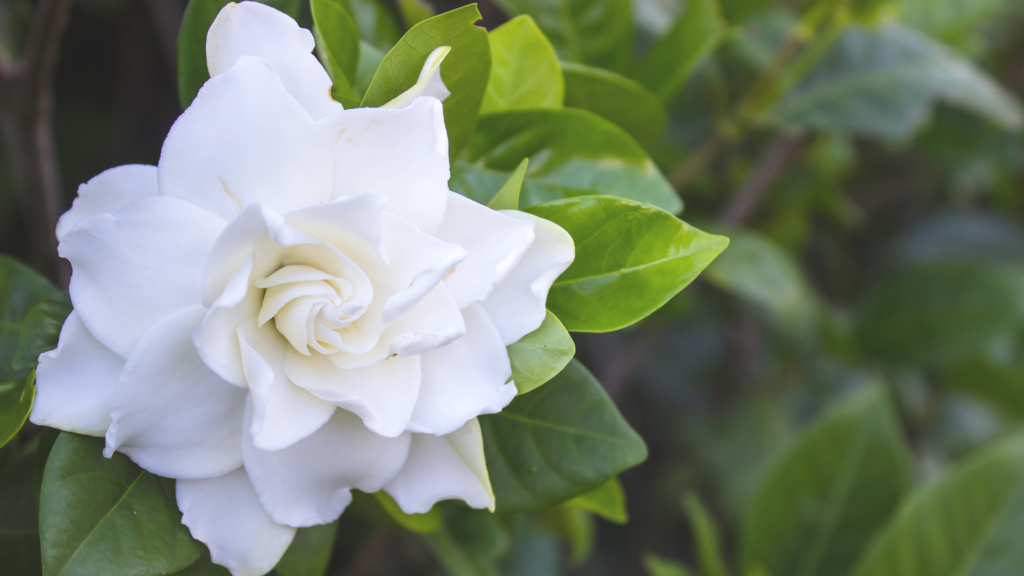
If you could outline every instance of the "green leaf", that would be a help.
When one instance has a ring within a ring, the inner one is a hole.
[[[971,457],[936,480],[917,490],[906,500],[852,572],[851,576],[940,576],[1020,574],[1024,570],[1024,549],[1019,544],[1021,520],[1024,516],[1024,436],[1017,434]]]
[[[945,381],[950,387],[964,391],[984,399],[1001,412],[1017,419],[1024,419],[1024,368],[1018,364],[1007,365],[980,359],[972,359],[954,365],[945,372]]]
[[[0,382],[23,380],[28,371],[13,368],[22,324],[31,309],[39,303],[57,292],[50,282],[30,268],[11,258],[0,255]]]
[[[186,568],[173,574],[173,576],[231,576],[230,572],[225,568],[212,562],[209,551],[204,547],[201,556]]]
[[[426,513],[410,514],[403,512],[393,498],[384,491],[379,491],[373,494],[377,502],[390,518],[403,528],[412,532],[423,534],[431,534],[443,528],[444,519],[439,509],[435,507]]]
[[[530,15],[550,41],[561,59],[600,67],[617,71],[623,70],[630,60],[633,46],[633,33],[632,12],[629,0],[498,0],[497,4],[511,15]]]
[[[638,81],[667,102],[675,97],[698,66],[716,50],[723,38],[728,27],[721,14],[721,10],[716,0],[690,0],[685,10],[676,21],[670,30],[651,47],[638,64],[635,75]]]
[[[524,336],[518,341],[507,347],[508,354],[512,369],[512,377],[519,394],[524,394],[539,387],[563,370],[575,354],[575,344],[571,337],[556,317],[549,311],[538,329]]]
[[[450,45],[451,49],[441,65],[441,77],[451,95],[443,102],[445,122],[449,139],[449,152],[453,158],[462,150],[474,129],[489,76],[491,63],[489,43],[486,31],[474,25],[481,17],[476,5],[469,5],[425,20],[413,26],[385,56],[367,90],[361,105],[372,107],[382,106],[415,84],[428,55],[437,47]]]
[[[171,574],[191,565],[202,551],[202,546],[192,539],[187,528],[182,525],[173,490],[159,478],[141,469],[122,454],[116,453],[108,460],[102,456],[103,440],[63,432],[54,445],[45,469],[41,494],[40,529],[44,575],[49,576],[94,576],[98,574],[138,575]]]
[[[39,355],[57,347],[60,332],[65,320],[72,310],[72,305],[68,292],[59,292],[36,305],[28,314],[21,329],[17,350],[12,366],[16,369],[31,369],[36,367]]]
[[[5,445],[20,431],[27,419],[32,407],[36,390],[34,371],[25,380],[12,382],[0,383],[0,447]]]
[[[628,522],[628,516],[624,493],[618,478],[613,478],[595,489],[566,502],[567,506],[578,508],[598,515],[614,523],[621,524]]]
[[[1024,316],[1024,274],[1015,269],[978,260],[970,261],[948,260],[932,262],[898,271],[874,289],[859,306],[856,321],[857,336],[864,350],[882,359],[893,362],[937,364],[952,364],[981,354],[1017,331]]]
[[[705,278],[716,287],[766,308],[782,319],[795,325],[806,326],[813,320],[818,310],[813,292],[807,283],[800,266],[791,255],[766,237],[748,231],[730,230],[726,233],[730,239],[729,248],[706,269]]]
[[[190,0],[185,10],[179,30],[177,44],[177,67],[179,100],[182,108],[186,108],[193,100],[201,87],[209,77],[206,55],[206,43],[208,30],[223,7],[232,0]],[[301,2],[297,0],[256,0],[284,12],[294,18],[298,17]]]
[[[728,574],[719,544],[719,538],[716,526],[696,495],[692,493],[687,493],[682,500],[683,506],[691,525],[696,540],[698,557],[702,576],[728,576]]]
[[[910,484],[912,463],[895,415],[882,387],[870,385],[832,407],[786,451],[759,488],[749,511],[743,533],[741,551],[742,572],[760,568],[771,574],[791,574],[831,576],[846,574],[870,542],[871,538],[892,514]]]
[[[893,140],[904,140],[912,136],[927,117],[931,104],[941,101],[970,110],[1008,129],[1019,129],[1024,122],[1024,115],[1017,99],[969,61],[919,32],[895,23],[875,30],[850,27],[796,89],[765,113],[765,120],[782,125],[841,131]]]
[[[561,63],[565,84],[565,105],[590,111],[617,125],[642,143],[649,144],[657,140],[664,131],[667,121],[667,115],[663,105],[657,96],[642,85],[630,79],[610,71],[575,63]]]
[[[583,195],[606,194],[649,203],[674,213],[682,211],[682,201],[640,145],[619,127],[587,111],[577,109],[503,111],[482,116],[466,150],[465,157],[473,166],[456,162],[451,183],[453,189],[477,200],[481,195],[475,185],[480,182],[503,181],[524,158],[530,158],[530,166],[523,183],[520,206],[524,208],[550,200]]]
[[[494,210],[518,210],[519,198],[523,179],[525,175],[528,164],[528,158],[523,160],[486,206]]]
[[[576,260],[553,284],[546,304],[570,332],[606,332],[620,329],[639,321],[659,308],[691,282],[728,244],[728,238],[703,233],[668,213],[653,206],[605,196],[591,196],[554,201],[532,207],[527,212],[556,223],[567,231],[575,242]]]
[[[499,512],[517,512],[547,508],[593,490],[625,470],[637,465],[647,457],[647,449],[643,441],[624,419],[598,382],[578,361],[571,361],[563,371],[541,388],[529,394],[519,396],[499,413],[481,417],[487,464]]]
[[[281,576],[322,576],[326,573],[334,546],[338,526],[336,521],[331,523],[298,529],[293,541],[274,569]]]
[[[368,88],[377,70],[384,58],[385,54],[377,49],[367,42],[360,40],[359,61],[355,83],[353,87],[354,91],[361,99]],[[358,106],[358,101],[354,106]]]
[[[541,108],[561,108],[565,91],[563,79],[554,49],[529,15],[516,17],[489,33],[489,39],[492,62],[490,75],[480,112],[482,114],[518,109]]]
[[[340,0],[310,0],[310,6],[317,33],[322,40],[333,82],[332,95],[335,100],[354,99],[353,85],[355,84],[360,57],[360,42],[358,29],[346,5]]]
[[[646,553],[643,557],[643,564],[648,576],[691,576],[692,572],[679,562],[665,558],[653,553]]]
[[[0,565],[5,576],[38,576],[42,570],[41,566],[37,518],[33,497],[33,455],[32,443],[25,450],[13,444],[4,447],[0,452]]]
[[[500,576],[495,564],[498,558],[506,554],[511,543],[508,531],[495,515],[485,510],[475,510],[453,502],[447,508],[447,527],[425,535],[424,539],[447,572],[453,576]]]
[[[583,563],[592,555],[596,541],[596,527],[594,519],[587,511],[566,504],[543,510],[538,517],[545,525],[557,534],[563,537],[570,544],[570,560],[572,565],[577,566]]]
[[[401,34],[397,21],[389,8],[380,0],[347,0],[353,18],[359,31],[359,37],[374,47],[377,51],[386,52],[392,48],[398,40]]]
[[[398,0],[397,4],[406,28],[408,28],[420,22],[436,15],[436,10],[425,0]]]

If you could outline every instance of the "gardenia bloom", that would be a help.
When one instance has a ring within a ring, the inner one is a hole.
[[[542,324],[550,285],[574,258],[573,242],[564,230],[549,222],[517,211],[498,212],[449,191],[448,144],[440,98],[448,94],[438,74],[446,48],[432,53],[416,86],[383,108],[344,109],[329,97],[331,80],[312,53],[314,38],[287,16],[259,3],[225,6],[209,31],[206,50],[211,78],[167,134],[158,167],[131,165],[108,170],[80,187],[78,199],[58,223],[59,253],[73,265],[70,293],[75,309],[63,326],[57,349],[40,356],[32,423],[106,438],[105,455],[121,452],[152,473],[175,479],[184,523],[235,576],[264,574],[274,567],[298,528],[335,521],[352,499],[350,490],[387,491],[406,513],[426,513],[437,500],[458,498],[479,509],[494,506],[477,415],[499,412],[516,394],[506,347]]]

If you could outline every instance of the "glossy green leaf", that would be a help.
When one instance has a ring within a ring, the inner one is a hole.
[[[538,390],[518,397],[499,413],[481,417],[487,464],[499,512],[514,512],[543,509],[591,491],[612,478],[646,459],[647,450],[643,441],[624,419],[598,382],[578,361],[571,361],[562,372]]]
[[[31,410],[36,392],[34,373],[33,371],[25,380],[0,383],[0,447],[4,446],[18,433],[25,423]]]
[[[42,276],[27,266],[11,258],[0,255],[0,382],[22,380],[27,374],[27,370],[12,368],[16,353],[22,324],[32,308],[47,298],[57,293],[56,289]]]
[[[385,56],[371,82],[362,101],[361,106],[377,107],[385,104],[415,84],[428,55],[437,47],[450,45],[451,49],[441,65],[441,79],[452,94],[443,102],[445,123],[448,132],[450,153],[453,158],[462,150],[474,129],[490,73],[491,59],[487,32],[473,24],[481,18],[475,5],[469,5],[432,17],[413,26]]]
[[[293,541],[274,569],[281,576],[322,576],[326,573],[334,546],[337,529],[337,521],[332,523],[301,528],[297,530]]]
[[[576,260],[553,284],[546,304],[570,332],[604,332],[617,330],[635,323],[655,311],[692,281],[729,244],[727,238],[701,232],[668,213],[653,206],[605,196],[591,196],[554,201],[532,207],[528,212],[556,223],[567,231],[575,242]]]
[[[177,49],[177,68],[179,101],[183,110],[191,103],[201,87],[209,77],[206,55],[206,43],[208,30],[223,7],[232,0],[189,0],[178,32]],[[298,16],[301,4],[300,0],[257,0],[284,12],[294,18]]]
[[[783,125],[840,131],[901,141],[912,136],[927,117],[932,104],[940,101],[967,109],[1009,129],[1018,129],[1024,122],[1024,115],[1018,100],[968,60],[911,28],[892,24],[874,30],[850,27],[799,86],[765,114],[766,120]]]
[[[648,553],[643,556],[643,564],[648,576],[691,576],[692,572],[679,562],[665,558],[653,553]]]
[[[882,387],[870,385],[841,401],[827,412],[786,451],[760,486],[749,511],[743,533],[740,557],[743,571],[761,569],[770,574],[793,574],[831,576],[847,573],[869,544],[872,537],[893,513],[911,483],[911,456],[901,435],[899,423]]]
[[[613,478],[593,490],[566,502],[567,506],[578,508],[593,513],[617,524],[625,524],[628,520],[628,514],[626,506],[625,495],[620,482],[617,478]]]
[[[443,528],[444,518],[436,507],[425,513],[411,514],[404,513],[393,498],[384,491],[374,493],[375,500],[393,521],[403,528],[412,532],[423,534],[431,534]]]
[[[122,454],[116,452],[110,460],[102,457],[103,440],[63,432],[54,445],[45,469],[41,494],[40,529],[42,548],[43,572],[45,576],[94,576],[100,574],[138,575],[171,574],[187,567],[199,557],[203,546],[193,540],[183,524],[176,504],[172,482],[163,480],[141,469]]]
[[[1024,508],[1024,436],[1017,434],[972,456],[936,480],[917,490],[905,501],[852,572],[850,576],[924,576],[999,575],[1019,574],[1024,570],[1024,549],[1019,544]]]
[[[349,10],[343,0],[310,0],[311,11],[318,35],[327,57],[327,68],[331,73],[333,84],[331,92],[334,100],[355,99],[354,87],[360,56],[360,42],[358,30]]]
[[[381,0],[347,0],[353,18],[359,31],[360,38],[370,44],[379,51],[386,52],[392,48],[399,39],[401,32],[396,19],[386,4]]]
[[[623,70],[630,60],[633,46],[632,13],[629,0],[497,0],[497,4],[511,15],[530,15],[551,42],[561,59],[587,64],[617,71]]]
[[[28,314],[22,326],[17,349],[12,365],[16,369],[34,369],[38,362],[38,356],[42,353],[56,348],[63,323],[72,310],[72,304],[67,292],[59,292],[36,305]]]
[[[492,60],[490,75],[480,112],[484,114],[509,110],[536,108],[558,108],[562,106],[565,90],[563,79],[554,49],[529,15],[516,17],[488,33]]]
[[[486,205],[493,210],[517,210],[519,205],[519,200],[523,179],[525,175],[528,164],[528,159],[524,159],[512,173],[507,180],[493,197]]]
[[[673,25],[647,52],[638,64],[635,75],[638,81],[667,102],[675,97],[695,70],[721,43],[727,28],[717,0],[689,0],[686,8]]]
[[[982,261],[949,260],[932,262],[898,271],[875,288],[859,306],[856,321],[857,334],[862,347],[875,356],[893,362],[949,364],[965,360],[982,353],[1017,330],[1024,316],[1024,275],[1016,269]]]
[[[452,189],[477,200],[480,194],[476,189],[480,182],[487,182],[494,191],[499,185],[490,184],[494,179],[502,183],[524,157],[530,160],[520,199],[520,207],[524,208],[546,201],[581,195],[606,194],[649,203],[674,213],[682,211],[682,203],[675,191],[636,141],[620,128],[588,111],[567,109],[512,111],[482,116],[466,150],[465,157],[471,165],[460,162],[453,167]]]
[[[561,63],[565,84],[565,106],[588,110],[617,125],[639,141],[646,144],[656,141],[664,131],[667,121],[667,115],[664,106],[656,95],[635,81],[610,71],[575,63]]]
[[[406,28],[413,26],[420,22],[436,15],[436,10],[425,0],[398,0],[397,4]]]
[[[33,495],[33,443],[24,448],[12,444],[0,449],[0,566],[4,576],[38,576],[42,570],[41,566],[37,518]]]
[[[795,325],[806,326],[813,320],[817,310],[815,296],[807,282],[799,265],[793,256],[767,238],[752,232],[735,230],[726,232],[730,239],[729,248],[706,269],[705,278],[716,287],[764,307],[782,319]]]
[[[507,347],[508,354],[512,369],[512,377],[519,394],[524,394],[539,387],[563,370],[575,354],[575,344],[571,337],[559,321],[551,312],[547,312],[545,319],[538,329],[524,336],[518,341]]]

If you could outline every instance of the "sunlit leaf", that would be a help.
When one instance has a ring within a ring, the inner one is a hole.
[[[567,506],[579,508],[598,515],[617,524],[625,524],[628,520],[628,515],[626,507],[625,495],[621,484],[617,478],[613,478],[592,491],[566,502]]]
[[[547,300],[548,307],[570,332],[603,332],[617,330],[640,320],[659,308],[686,286],[729,244],[727,238],[701,232],[668,213],[653,206],[605,196],[590,196],[554,201],[532,207],[528,212],[554,222],[566,230],[575,242],[576,260],[553,284]]]
[[[524,336],[518,341],[507,347],[512,369],[512,377],[519,394],[524,394],[542,385],[563,370],[575,353],[575,344],[563,326],[553,314],[547,312],[545,319],[538,329]]]
[[[565,89],[556,54],[551,45],[529,15],[516,17],[490,32],[489,37],[492,62],[490,76],[480,112],[483,114],[508,110],[536,108],[558,108],[562,106]]]

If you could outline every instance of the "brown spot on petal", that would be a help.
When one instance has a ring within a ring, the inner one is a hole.
[[[226,195],[234,201],[240,211],[242,208],[242,203],[241,199],[230,190],[227,184],[222,177],[218,176],[218,180],[220,181],[222,188]]]
[[[450,268],[442,279],[442,280],[446,280],[451,274],[453,274],[456,269],[456,267],[451,267],[453,268]]]

